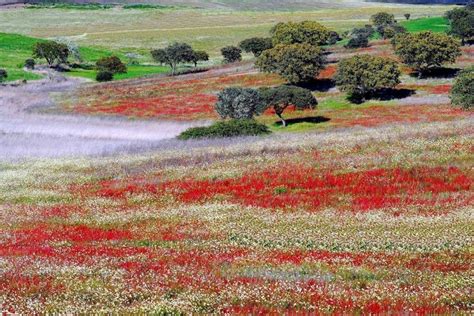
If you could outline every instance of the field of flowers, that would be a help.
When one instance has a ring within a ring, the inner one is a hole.
[[[237,66],[233,65],[217,68],[206,72],[176,77],[161,77],[109,83],[100,85],[85,86],[77,92],[64,98],[62,109],[68,112],[92,115],[108,115],[150,119],[188,121],[193,120],[213,120],[217,118],[214,108],[217,93],[226,87],[232,86],[253,87],[273,86],[285,83],[279,76],[260,73],[247,61]],[[403,67],[402,82],[395,92],[399,94],[385,100],[370,100],[362,105],[355,105],[348,102],[331,81],[337,69],[335,61],[360,53],[369,53],[395,59],[391,46],[387,41],[374,41],[369,48],[350,50],[339,47],[333,47],[328,58],[329,63],[311,87],[319,102],[318,108],[313,111],[295,111],[290,109],[285,113],[286,117],[299,123],[289,129],[300,130],[355,126],[377,126],[390,123],[443,121],[466,117],[471,114],[452,108],[448,97],[453,82],[452,78],[434,77],[420,80],[410,75],[411,69]],[[472,49],[466,48],[454,67],[463,67],[474,61]],[[259,120],[276,128],[277,119],[269,109]]]
[[[301,134],[279,134],[250,141],[237,140],[218,145],[209,142],[197,147],[129,157],[3,164],[0,175],[0,310],[22,314],[42,312],[116,312],[248,314],[313,312],[318,313],[408,314],[469,313],[473,308],[473,240],[474,123],[472,117],[440,122],[412,123]]]

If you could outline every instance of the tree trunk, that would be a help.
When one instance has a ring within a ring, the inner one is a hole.
[[[276,113],[277,115],[280,119],[283,127],[286,127],[287,126],[286,122],[282,116],[282,113]]]

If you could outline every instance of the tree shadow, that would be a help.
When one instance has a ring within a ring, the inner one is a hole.
[[[352,103],[357,104],[361,104],[368,100],[374,100],[387,101],[406,98],[415,94],[417,90],[409,89],[396,89],[389,88],[385,89],[380,89],[370,94],[364,95],[360,95],[356,94],[352,95],[349,95],[347,99]]]
[[[326,92],[335,87],[336,86],[334,80],[330,79],[314,79],[313,81],[298,84],[299,87],[305,88],[311,90],[311,91]]]
[[[331,120],[332,119],[322,116],[315,116],[311,117],[305,117],[299,118],[287,119],[285,120],[287,125],[288,126],[300,123],[308,123],[317,124],[327,122]],[[279,126],[283,126],[281,121],[277,121],[276,123],[275,121],[275,125]]]
[[[375,99],[379,100],[386,101],[397,99],[401,99],[409,97],[415,94],[417,90],[411,89],[382,89],[377,91],[372,95],[370,99]]]
[[[461,69],[457,68],[438,67],[440,68],[436,68],[430,69],[420,74],[419,72],[415,72],[410,74],[411,77],[420,78],[420,79],[435,78],[454,78],[458,74]]]

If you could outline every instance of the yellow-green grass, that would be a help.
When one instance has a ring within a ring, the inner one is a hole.
[[[337,31],[343,31],[367,24],[371,15],[382,10],[395,14],[398,20],[404,19],[403,14],[410,13],[414,18],[443,15],[451,6],[415,6],[376,4],[371,4],[366,7],[356,8],[318,9],[311,11],[297,11],[289,12],[201,10],[193,9],[153,10],[126,10],[119,8],[104,10],[89,10],[86,15],[83,10],[69,10],[47,9],[36,10],[16,9],[0,12],[0,28],[5,32],[14,32],[38,37],[49,38],[59,36],[66,36],[81,45],[100,47],[115,51],[135,49],[145,52],[152,48],[163,47],[174,41],[182,41],[190,43],[194,48],[206,50],[215,58],[219,55],[220,48],[226,45],[237,44],[243,39],[254,36],[267,36],[270,28],[277,22],[286,21],[316,20]]]

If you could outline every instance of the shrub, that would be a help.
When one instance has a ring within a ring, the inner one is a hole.
[[[25,60],[25,67],[28,69],[33,70],[35,67],[36,63],[34,59],[33,59],[30,58]]]
[[[104,82],[113,80],[113,73],[109,71],[105,70],[102,70],[98,72],[96,76],[96,80],[99,82]]]
[[[325,26],[313,21],[305,21],[297,23],[293,22],[283,23],[279,23],[271,29],[272,40],[274,45],[284,44],[288,45],[295,44],[300,44],[304,43],[316,46],[326,44],[330,36],[330,31]]]
[[[270,132],[268,127],[251,119],[241,119],[239,120],[219,121],[208,127],[199,127],[191,128],[185,131],[178,136],[179,139],[183,140],[205,138],[218,138],[242,136],[253,136],[269,134]]]
[[[252,53],[255,57],[259,57],[260,56],[262,52],[273,47],[272,40],[271,38],[270,38],[253,37],[242,41],[241,43],[240,41],[239,47],[244,51],[248,53]]]
[[[255,64],[262,72],[276,73],[280,75],[291,83],[307,82],[315,79],[324,67],[325,61],[325,57],[321,48],[307,44],[292,44],[290,45],[279,45],[269,50],[264,51]]]
[[[405,20],[410,20],[411,14],[410,13],[406,13],[405,15],[404,13],[404,17],[407,19]]]
[[[456,76],[455,82],[451,91],[451,100],[453,105],[461,107],[467,109],[474,107],[474,67],[472,67],[461,71],[457,77]]]
[[[293,86],[285,85],[280,86],[272,88],[262,88],[260,91],[264,104],[268,107],[273,107],[275,113],[281,120],[283,126],[286,127],[286,122],[282,115],[284,111],[288,106],[292,105],[299,109],[313,109],[318,103],[316,99],[313,95],[310,90],[304,88]]]
[[[231,87],[225,89],[219,93],[218,100],[215,105],[215,109],[221,118],[242,119],[250,119],[263,112],[265,108],[258,90],[247,88]]]
[[[416,70],[421,78],[423,73],[434,67],[440,67],[446,63],[453,63],[461,54],[460,45],[456,40],[446,34],[436,33],[430,31],[413,34],[408,33],[397,36],[394,42],[395,49],[395,53],[400,57],[401,61]]]
[[[243,60],[242,59],[242,51],[240,48],[233,46],[228,46],[221,49],[222,56],[224,57],[224,63],[232,63]]]
[[[350,49],[357,48],[361,48],[368,47],[369,45],[369,41],[367,37],[363,36],[359,36],[355,37],[352,37],[345,46],[345,47]]]
[[[52,66],[56,64],[66,63],[69,55],[69,50],[66,44],[50,41],[47,42],[39,42],[34,45],[33,52],[33,57],[37,58],[41,58],[46,60],[49,66]]]
[[[334,31],[330,31],[329,33],[329,37],[326,44],[329,45],[333,45],[342,40],[341,36],[336,32]]]
[[[104,57],[100,59],[96,62],[96,66],[100,73],[101,72],[109,72],[113,74],[121,73],[125,73],[127,72],[127,68],[125,64],[116,56],[111,56],[109,57]]]
[[[392,88],[400,83],[399,78],[401,74],[398,65],[395,61],[381,57],[365,54],[363,55],[357,55],[343,60],[339,63],[337,72],[335,77],[336,83],[340,90],[349,93],[350,97],[357,101],[361,101],[367,96],[375,92],[380,89],[388,88]]]
[[[8,74],[6,70],[4,69],[0,69],[0,83],[4,82],[8,77]]]

